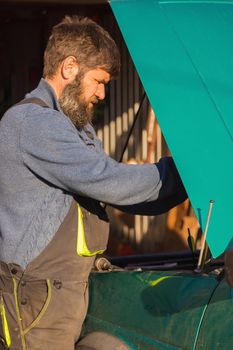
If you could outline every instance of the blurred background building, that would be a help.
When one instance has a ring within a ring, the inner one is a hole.
[[[43,52],[52,26],[61,20],[65,15],[70,14],[82,15],[90,17],[109,31],[117,43],[121,53],[122,65],[120,76],[109,84],[106,93],[106,99],[97,107],[94,124],[98,135],[102,141],[105,151],[116,160],[120,159],[128,133],[139,107],[142,101],[141,111],[123,158],[123,162],[134,162],[138,163],[155,162],[163,156],[170,153],[156,119],[156,111],[152,111],[148,98],[142,99],[144,92],[143,88],[109,5],[107,1],[77,0],[32,1],[9,0],[0,2],[0,116],[10,106],[24,97],[25,93],[36,87],[42,74],[43,62]],[[199,235],[199,226],[189,200],[184,203],[173,209],[168,213],[155,217],[133,216],[124,214],[114,209],[108,208],[109,215],[111,219],[111,230],[108,253],[112,255],[125,255],[137,253],[147,253],[184,250],[188,248],[187,239],[190,232],[196,242]]]

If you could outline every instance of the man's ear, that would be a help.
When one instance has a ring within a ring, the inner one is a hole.
[[[77,74],[78,74],[79,68],[76,58],[73,56],[67,56],[63,61],[61,65],[61,72],[62,78],[68,81],[73,81]]]

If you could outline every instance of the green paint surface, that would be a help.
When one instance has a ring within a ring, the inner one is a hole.
[[[124,340],[132,350],[136,350],[140,349],[147,350],[169,350],[192,349],[200,326],[200,321],[202,318],[214,289],[218,286],[216,279],[210,276],[202,276],[189,273],[165,272],[126,272],[96,273],[92,273],[90,277],[90,303],[87,317],[85,323],[84,334],[95,331],[104,331],[114,335]]]
[[[233,1],[197,1],[113,0],[110,3],[141,80],[146,91],[185,186],[200,224],[204,231],[210,200],[215,200],[212,212],[207,239],[214,258],[222,253],[231,243],[233,232],[232,226],[233,206],[233,99]]]
[[[233,345],[233,332],[232,328],[233,322],[233,289],[229,288],[225,281],[222,281],[218,288],[216,290],[208,306],[207,312],[205,314],[195,350],[204,350],[208,349],[221,350],[232,350]]]

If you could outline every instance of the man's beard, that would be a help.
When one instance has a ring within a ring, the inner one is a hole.
[[[77,128],[83,128],[87,124],[91,122],[93,117],[93,108],[88,107],[92,101],[86,101],[82,95],[83,86],[82,82],[83,74],[78,74],[76,77],[74,82],[66,86],[61,95],[59,102],[61,108],[65,114],[65,115],[69,117],[73,123]],[[97,103],[97,98],[92,102]]]

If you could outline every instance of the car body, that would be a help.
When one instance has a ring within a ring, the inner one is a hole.
[[[180,174],[203,232],[207,239],[211,254],[208,258],[204,257],[200,265],[199,256],[200,252],[159,254],[138,257],[114,258],[110,259],[111,265],[104,271],[92,272],[90,278],[90,304],[83,332],[83,336],[97,332],[113,335],[119,339],[130,349],[157,350],[216,350],[230,350],[233,346],[233,293],[224,276],[224,254],[232,246],[233,184],[233,105],[232,101],[233,81],[233,48],[232,44],[233,30],[233,1],[218,1],[126,0],[111,0],[111,6],[150,102],[154,109],[165,138]]]

